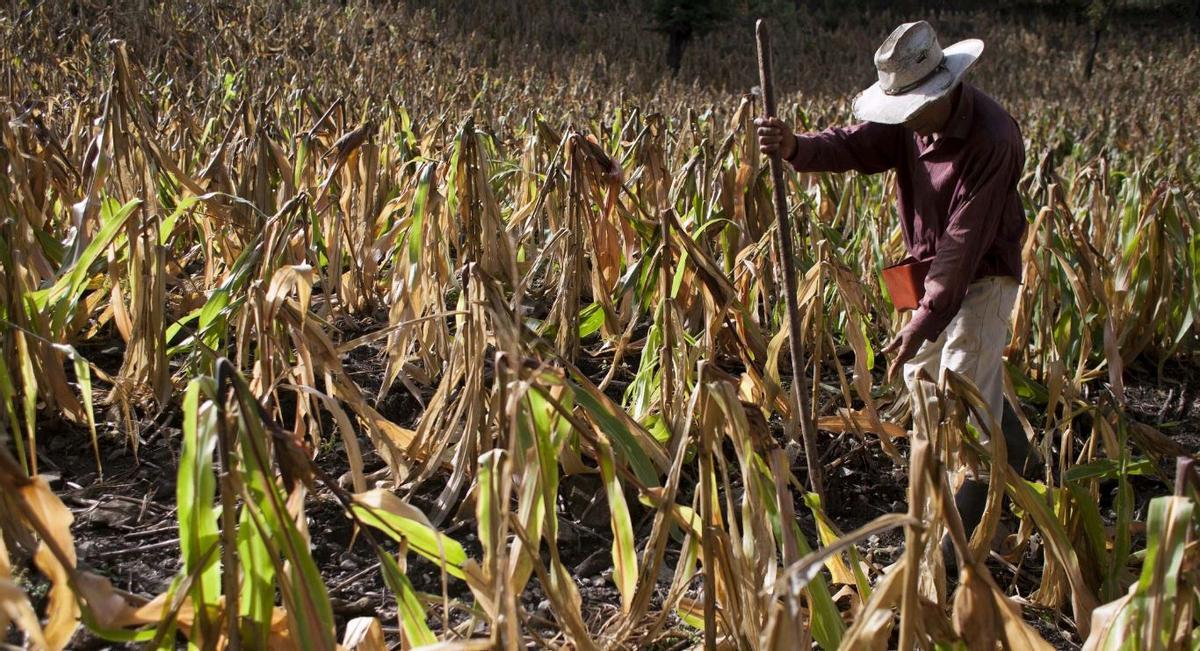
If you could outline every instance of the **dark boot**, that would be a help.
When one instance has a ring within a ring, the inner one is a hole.
[[[1030,444],[1018,416],[1009,403],[1005,400],[1001,428],[1006,445],[1009,465],[1023,477],[1027,477],[1027,473],[1030,469]]]
[[[962,521],[968,541],[982,518],[986,505],[988,489],[988,483],[983,481],[966,479],[955,495],[955,505]],[[956,584],[958,576],[958,568],[952,540],[948,535],[943,537],[941,545],[948,579],[951,583]]]
[[[1030,460],[1030,445],[1018,416],[1009,403],[1005,400],[1001,427],[1005,442],[1009,465],[1021,475],[1026,477]],[[955,504],[963,524],[966,537],[968,541],[981,520],[986,506],[988,487],[988,482],[967,479],[955,494]],[[948,535],[943,537],[941,545],[949,583],[957,585],[958,573],[957,560],[952,542]]]

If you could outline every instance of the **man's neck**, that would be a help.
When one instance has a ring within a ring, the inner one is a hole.
[[[952,92],[941,125],[930,135],[935,141],[941,138],[943,134],[950,125],[959,108],[963,91],[961,82]]]

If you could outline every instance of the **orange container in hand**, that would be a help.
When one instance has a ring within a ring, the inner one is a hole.
[[[910,257],[895,265],[884,268],[882,272],[884,283],[895,307],[901,311],[916,309],[924,293],[924,281],[930,267],[931,261],[919,261]]]

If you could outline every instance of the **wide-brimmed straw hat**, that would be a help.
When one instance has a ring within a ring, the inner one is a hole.
[[[922,109],[953,90],[965,73],[977,60],[984,48],[983,41],[976,39],[965,39],[943,49],[939,44],[936,33],[928,22],[920,21],[900,25],[887,38],[875,53],[874,58],[879,81],[857,95],[853,103],[853,112],[858,119],[877,123],[896,124],[903,123]]]

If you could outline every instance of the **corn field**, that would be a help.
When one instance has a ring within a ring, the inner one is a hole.
[[[904,386],[885,382],[878,350],[904,321],[880,286],[880,268],[903,257],[890,175],[787,174],[798,259],[802,332],[788,332],[767,163],[757,150],[752,31],[741,21],[694,43],[674,80],[658,64],[660,45],[628,2],[611,9],[537,1],[490,9],[476,3],[134,2],[7,2],[0,21],[0,529],[0,643],[38,648],[456,649],[1191,649],[1200,648],[1200,519],[1192,374],[1200,346],[1200,50],[1194,34],[1112,33],[1091,82],[1081,79],[1077,26],[961,12],[928,17],[942,32],[989,42],[975,81],[1016,115],[1030,152],[1020,187],[1029,223],[1005,392],[1037,454],[1036,468],[1014,469],[994,424],[973,385],[952,373],[919,386],[936,407],[913,418]],[[875,12],[856,20],[790,11],[777,19],[776,51],[782,115],[800,130],[848,122],[850,96],[871,81],[870,52],[903,16]],[[810,493],[802,446],[789,439],[793,381],[804,381],[817,420],[825,493]],[[990,476],[986,515],[968,539],[952,498],[967,467]],[[139,590],[121,563],[160,558],[165,585]],[[1175,387],[1156,418],[1138,404],[1147,386]],[[95,547],[96,519],[126,502],[127,518],[108,521],[110,547]],[[962,580],[949,586],[938,540],[953,540]],[[804,341],[808,366],[793,369],[786,350],[793,335]]]

